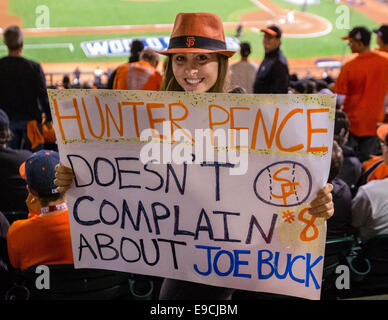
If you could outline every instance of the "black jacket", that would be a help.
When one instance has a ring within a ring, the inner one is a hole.
[[[26,182],[21,177],[19,173],[19,168],[22,163],[27,160],[28,157],[32,155],[30,151],[26,150],[16,150],[9,148],[0,148],[0,209],[4,214],[8,211],[28,211],[25,203],[28,193],[26,187]]]
[[[51,116],[44,74],[40,64],[22,57],[15,57],[7,56],[0,59],[0,108],[6,112],[10,120],[37,120],[39,124],[41,121],[41,114],[43,111],[46,115],[47,121],[51,121]]]
[[[257,73],[253,89],[254,93],[267,94],[288,93],[289,77],[289,71],[287,61],[285,57],[280,48],[277,48],[272,51],[265,54],[265,57],[261,64]]]

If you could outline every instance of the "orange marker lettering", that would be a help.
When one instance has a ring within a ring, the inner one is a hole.
[[[107,132],[107,136],[110,137],[110,127],[109,122],[110,124],[109,117],[110,117],[113,122],[113,123],[116,128],[116,129],[121,137],[123,136],[123,124],[122,111],[122,107],[120,102],[118,102],[118,109],[120,126],[119,128],[116,122],[108,105],[106,103],[105,106],[106,116]]]
[[[76,119],[77,121],[78,127],[80,134],[81,139],[85,139],[81,118],[76,98],[73,98],[73,104],[75,112],[75,116],[62,116],[59,114],[59,110],[57,101],[54,97],[53,101],[54,105],[54,109],[58,123],[62,139],[62,140],[66,140],[62,124],[62,120],[65,119]]]
[[[171,134],[172,140],[174,135],[174,130],[173,125],[174,125],[182,131],[185,135],[187,137],[194,143],[195,141],[190,134],[189,134],[176,122],[178,121],[182,121],[186,119],[189,113],[188,109],[187,108],[184,104],[178,102],[174,103],[169,104],[169,120],[171,123]],[[177,106],[183,109],[184,111],[184,115],[179,118],[174,118],[172,114],[173,114],[172,109]]]
[[[213,130],[215,125],[221,125],[225,124],[229,121],[230,117],[229,112],[224,108],[218,105],[209,105],[208,111],[209,113],[209,125],[211,137],[211,144],[214,148],[215,145],[214,136]],[[227,115],[227,116],[226,120],[219,122],[214,122],[213,119],[212,114],[212,110],[213,108],[217,108],[224,111]]]
[[[307,152],[325,152],[329,151],[327,146],[317,147],[311,147],[312,134],[315,133],[326,133],[328,132],[327,128],[312,128],[311,117],[311,113],[318,113],[329,112],[329,108],[322,108],[318,109],[308,109],[307,112]]]
[[[155,129],[155,124],[158,123],[162,123],[166,121],[166,119],[164,118],[153,118],[152,113],[152,109],[157,108],[164,108],[164,104],[158,103],[147,103],[146,106],[147,113],[148,115],[150,127],[151,129]],[[155,135],[154,134],[154,130],[152,130],[153,136],[153,138],[166,139],[168,138],[163,135],[159,135],[159,137]]]
[[[99,113],[100,117],[101,127],[100,135],[97,136],[94,132],[91,125],[87,110],[83,96],[81,99],[83,108],[85,115],[89,131],[92,136],[96,138],[101,138],[103,135],[105,131],[105,123],[100,103],[98,98],[96,96],[95,98]]]
[[[300,234],[300,239],[303,241],[310,241],[314,240],[318,237],[319,233],[319,231],[317,227],[316,227],[314,223],[316,219],[316,217],[312,215],[310,215],[310,220],[304,218],[304,213],[310,209],[311,208],[306,208],[302,210],[301,210],[298,216],[298,220],[302,221],[303,222],[307,224]],[[313,228],[314,233],[313,234],[312,236],[307,236],[307,232],[310,227]]]
[[[302,144],[296,145],[288,148],[284,148],[281,143],[280,140],[280,135],[285,126],[290,118],[297,113],[303,113],[303,109],[299,108],[291,110],[282,121],[279,127],[277,132],[275,142],[276,140],[276,144],[279,149],[279,150],[289,152],[294,152],[302,149],[305,146]]]
[[[122,102],[122,106],[132,106],[133,113],[134,123],[135,128],[137,137],[139,138],[140,136],[139,126],[138,122],[137,111],[137,106],[140,105],[144,105],[144,102],[128,102],[124,101],[126,102]]]
[[[248,149],[248,146],[246,146],[234,145],[234,130],[239,130],[244,129],[248,130],[250,128],[246,127],[235,127],[235,121],[234,110],[250,110],[250,108],[248,107],[231,107],[230,110],[230,117],[231,121],[230,128],[232,129],[230,132],[230,138],[229,136],[230,142],[230,147],[240,149]]]
[[[279,108],[276,108],[275,114],[273,119],[271,131],[270,136],[268,135],[268,131],[265,123],[263,117],[262,113],[260,109],[258,109],[254,125],[253,132],[252,136],[251,149],[255,149],[256,148],[256,144],[258,128],[260,120],[260,118],[263,125],[263,130],[266,143],[268,149],[270,149],[272,146],[273,141],[276,131],[277,124],[279,112]]]

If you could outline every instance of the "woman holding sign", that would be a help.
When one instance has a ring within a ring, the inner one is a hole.
[[[217,15],[210,13],[179,13],[176,18],[171,37],[168,50],[159,53],[168,56],[161,91],[181,91],[201,93],[211,92],[220,93],[225,92],[228,64],[228,59],[236,52],[227,50],[222,22]],[[235,289],[210,286],[191,282],[172,279],[165,279],[162,286],[160,296],[160,300],[185,299],[229,299]],[[334,212],[331,192],[332,188],[331,184],[326,184],[311,203],[309,213],[317,217],[330,218]],[[56,171],[56,178],[55,182],[61,192],[65,192],[70,186],[73,180],[73,174],[72,169],[59,164]]]

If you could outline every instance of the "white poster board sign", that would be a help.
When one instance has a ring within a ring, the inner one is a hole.
[[[62,164],[73,168],[76,179],[67,194],[75,268],[99,268],[192,281],[211,285],[297,296],[319,300],[326,233],[325,221],[308,214],[309,203],[326,182],[330,166],[335,110],[335,95],[258,95],[99,90],[49,90],[51,108]]]

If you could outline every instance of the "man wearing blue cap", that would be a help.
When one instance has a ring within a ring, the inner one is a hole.
[[[58,192],[55,184],[54,186],[55,167],[59,162],[59,156],[57,152],[46,150],[42,150],[30,156],[20,167],[20,174],[26,180],[28,192],[26,203],[29,210],[29,218],[24,220],[18,220],[13,223],[9,229],[7,237],[8,252],[10,261],[13,267],[19,269],[24,270],[34,265],[43,264],[73,264],[73,260],[67,204],[64,195]]]

